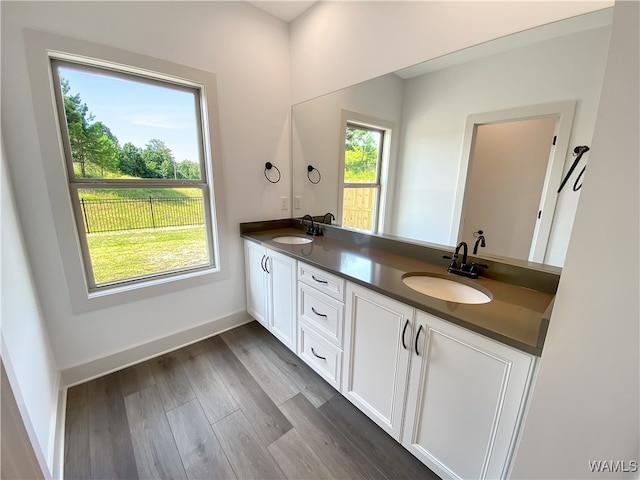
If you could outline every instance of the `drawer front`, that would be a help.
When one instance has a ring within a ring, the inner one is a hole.
[[[303,324],[301,324],[299,331],[300,352],[299,355],[306,363],[329,383],[334,388],[339,389],[341,378],[342,351]]]
[[[323,336],[332,343],[342,349],[344,304],[318,291],[305,283],[298,282],[298,314],[300,321],[304,322]]]
[[[316,268],[298,261],[298,278],[299,280],[340,301],[344,301],[345,289],[345,280],[340,277],[327,272],[321,269]]]

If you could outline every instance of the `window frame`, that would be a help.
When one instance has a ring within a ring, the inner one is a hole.
[[[203,98],[202,85],[148,72],[142,73],[129,67],[117,67],[106,62],[95,59],[76,58],[72,55],[51,54],[50,59],[51,73],[54,83],[54,94],[68,184],[70,198],[74,215],[76,231],[81,252],[88,293],[92,294],[127,285],[145,284],[151,280],[164,277],[169,278],[192,272],[215,269],[217,262],[215,247],[215,230],[212,224],[212,207],[208,171],[210,171],[203,126],[207,114],[202,110]],[[194,94],[200,176],[198,180],[159,178],[121,179],[79,177],[75,174],[60,78],[59,67],[65,67],[93,74],[106,75],[117,78],[165,88],[171,88]],[[199,188],[202,193],[204,227],[207,241],[208,264],[120,279],[99,284],[96,283],[87,236],[84,226],[83,215],[79,195],[81,189],[119,188],[123,189],[146,188],[177,188]]]
[[[31,221],[46,221],[56,234],[54,241],[60,256],[49,261],[61,264],[64,275],[61,281],[65,286],[72,313],[77,314],[93,311],[169,294],[185,289],[192,289],[231,279],[231,271],[225,267],[229,249],[229,239],[225,205],[224,186],[220,173],[223,171],[217,93],[217,78],[215,73],[130,51],[41,31],[24,29],[25,50],[39,146],[44,177],[39,177],[40,185],[46,189],[50,205],[45,207],[43,216]],[[89,291],[82,256],[75,215],[71,202],[61,132],[54,93],[55,89],[51,66],[51,57],[67,60],[79,59],[84,63],[97,66],[108,65],[160,79],[174,79],[180,82],[202,87],[201,110],[207,114],[202,116],[202,133],[206,159],[206,174],[209,181],[210,221],[213,229],[214,257],[215,266],[207,269],[153,278],[143,282],[118,285],[97,291]]]
[[[386,204],[388,190],[389,176],[393,131],[395,127],[393,122],[368,116],[360,113],[342,110],[341,116],[340,145],[340,163],[340,182],[338,192],[338,224],[343,224],[343,214],[344,192],[345,188],[376,188],[376,197],[374,206],[372,230],[361,230],[373,234],[381,233],[385,218]],[[380,132],[382,136],[378,153],[377,170],[377,183],[353,183],[345,182],[345,157],[346,129],[351,127]]]

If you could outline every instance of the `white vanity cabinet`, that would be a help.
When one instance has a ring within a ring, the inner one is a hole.
[[[405,447],[443,478],[494,479],[508,477],[510,464],[536,363],[537,358],[423,312],[417,312],[416,319],[417,337],[414,338],[402,443]]]
[[[297,337],[296,306],[296,259],[280,254],[251,241],[244,240],[245,252],[247,310],[250,315],[258,321],[291,350],[296,351]]]
[[[247,310],[312,368],[382,428],[442,478],[467,479],[508,478],[537,363],[536,357],[414,308],[316,267],[272,251],[253,242],[245,240],[247,279]]]
[[[342,394],[353,403],[396,440],[400,439],[412,340],[414,309],[394,300],[352,283],[348,283],[346,303],[347,318],[345,329]]]
[[[357,285],[347,283],[342,394],[442,478],[507,478],[536,363],[537,358]]]
[[[298,261],[298,355],[312,368],[336,389],[340,388],[342,368],[343,340],[344,294],[345,282],[342,278]]]

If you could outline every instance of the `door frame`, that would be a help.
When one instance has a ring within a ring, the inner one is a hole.
[[[556,189],[560,183],[569,148],[569,144],[576,105],[575,101],[571,100],[502,110],[469,115],[466,122],[457,187],[454,203],[454,213],[450,236],[450,244],[454,245],[458,243],[463,221],[463,209],[466,198],[465,189],[469,174],[469,166],[475,142],[477,127],[483,125],[550,117],[557,117],[555,132],[556,140],[555,146],[551,150],[546,170],[539,206],[539,210],[542,214],[536,223],[533,236],[528,261],[543,263],[552,227],[558,195]]]

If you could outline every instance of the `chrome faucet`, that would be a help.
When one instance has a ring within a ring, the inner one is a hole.
[[[469,278],[476,279],[481,272],[478,268],[489,268],[488,265],[472,262],[471,265],[467,265],[468,255],[468,246],[466,242],[460,242],[456,247],[452,256],[443,255],[443,258],[450,259],[451,262],[447,269],[447,272]],[[459,257],[461,248],[462,250],[462,258],[459,265],[457,261]]]

